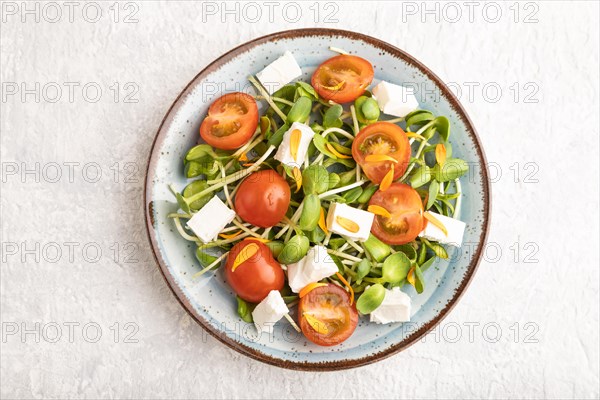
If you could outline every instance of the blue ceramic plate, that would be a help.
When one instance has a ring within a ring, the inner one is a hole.
[[[224,343],[242,353],[259,360],[282,367],[307,370],[328,370],[354,367],[382,359],[406,348],[432,329],[454,306],[472,279],[480,258],[487,234],[490,192],[484,154],[472,124],[459,102],[435,74],[408,54],[382,41],[352,32],[324,29],[304,29],[277,33],[257,39],[238,47],[217,59],[196,76],[175,101],[162,122],[153,145],[146,177],[145,198],[147,227],[156,260],[169,285],[183,306],[203,327]],[[287,50],[292,52],[303,70],[303,80],[309,82],[312,73],[320,63],[336,54],[328,50],[331,45],[368,59],[375,67],[375,84],[381,80],[415,87],[421,108],[448,117],[451,123],[451,138],[454,154],[470,163],[470,173],[461,179],[463,193],[460,219],[468,223],[462,249],[449,248],[450,261],[439,261],[425,273],[426,291],[418,296],[408,285],[403,288],[413,300],[412,322],[375,326],[362,317],[354,334],[342,344],[332,347],[320,347],[309,342],[283,319],[277,325],[273,336],[258,336],[253,325],[244,322],[237,316],[235,295],[225,281],[221,270],[196,280],[191,278],[200,268],[194,256],[195,245],[181,238],[166,215],[178,208],[166,185],[173,184],[180,190],[188,183],[183,174],[182,157],[199,139],[199,127],[211,102],[225,92],[252,90],[247,80],[248,74],[255,74]]]

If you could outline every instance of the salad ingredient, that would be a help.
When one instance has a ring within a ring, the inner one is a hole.
[[[290,167],[300,167],[305,161],[309,146],[315,134],[313,130],[308,125],[298,122],[294,122],[284,134],[283,139],[274,157],[277,160]],[[292,137],[297,137],[299,138],[298,142],[292,143]]]
[[[338,272],[338,268],[332,258],[328,255],[327,250],[324,246],[318,245],[311,248],[301,260],[287,265],[287,272],[289,285],[293,292],[298,293],[308,285],[333,275]]]
[[[320,194],[326,192],[329,188],[330,178],[329,174],[327,170],[324,166],[320,165],[311,165],[302,171],[303,188],[305,195],[314,194]]]
[[[363,170],[369,179],[374,183],[379,184],[390,171],[393,165],[394,169],[392,176],[392,180],[397,180],[404,174],[407,169],[411,153],[411,148],[406,134],[403,129],[397,125],[387,122],[377,122],[366,126],[360,131],[353,142],[352,147],[352,153],[353,157]]]
[[[364,241],[368,239],[375,216],[373,213],[355,208],[342,203],[335,202],[330,205],[327,217],[327,229],[332,232],[342,235],[354,240]]]
[[[379,84],[374,87],[372,91],[377,100],[380,110],[386,114],[399,117],[404,117],[418,108],[419,104],[414,94],[414,89],[393,84],[382,80]]]
[[[258,123],[258,108],[256,102],[253,97],[247,94],[238,92],[223,95],[212,103],[209,108],[207,116],[203,121],[200,128],[200,135],[208,144],[216,148],[226,150],[236,149],[248,142],[257,129]]]
[[[318,225],[321,209],[321,203],[318,195],[314,194],[309,194],[304,199],[302,211],[300,219],[298,225],[300,229],[307,231],[313,231]]]
[[[321,64],[312,75],[311,83],[318,95],[327,100],[331,100],[337,103],[346,103],[354,100],[361,96],[372,81],[374,76],[374,72],[373,67],[370,62],[360,57],[351,55],[340,55],[329,59]]]
[[[299,261],[304,258],[308,251],[310,246],[309,240],[306,236],[302,235],[294,235],[290,240],[286,242],[281,252],[278,257],[278,261],[283,264],[290,264],[295,263]]]
[[[295,122],[305,122],[309,117],[311,112],[312,106],[312,101],[308,97],[300,96],[293,105],[289,112],[287,116],[287,123],[291,124]]]
[[[366,251],[378,262],[382,262],[390,255],[391,251],[391,247],[388,245],[380,241],[378,238],[371,234],[365,242],[362,243]]]
[[[285,51],[283,55],[271,63],[261,71],[256,74],[257,77],[270,94],[272,94],[288,83],[302,75],[301,69],[290,51]]]
[[[430,221],[426,225],[422,232],[419,233],[419,236],[428,240],[436,241],[443,244],[448,244],[457,247],[461,246],[466,225],[463,221],[428,211],[424,216],[431,216],[437,220],[444,227],[447,232],[447,234],[438,226]]]
[[[272,335],[274,328],[274,324],[286,315],[289,311],[287,306],[279,291],[275,290],[271,290],[268,294],[255,308],[252,312],[252,318],[259,333],[265,332]]]
[[[393,245],[400,245],[413,241],[423,229],[423,206],[421,198],[417,191],[408,185],[401,183],[393,183],[386,192],[378,191],[371,197],[369,205],[376,205],[384,208],[391,214],[390,218],[379,215],[375,216],[372,232],[376,237],[385,243]]]
[[[288,183],[275,170],[268,169],[255,172],[250,175],[240,184],[235,197],[235,209],[240,218],[244,221],[260,227],[270,227],[275,225],[283,219],[290,203],[291,193]]]
[[[380,324],[386,324],[394,322],[405,322],[410,321],[411,307],[411,298],[405,293],[401,291],[399,287],[395,287],[391,289],[385,289],[385,295],[381,304],[374,310],[370,314],[370,321]]]
[[[253,303],[257,303],[263,300],[272,290],[277,291],[281,290],[284,285],[285,276],[280,264],[275,259],[269,247],[260,241],[249,238],[240,242],[233,247],[228,255],[225,267],[225,276],[227,281],[237,295],[244,300]],[[239,265],[235,265],[237,261],[241,261]],[[251,255],[247,256],[249,252]]]
[[[238,314],[242,320],[246,321],[244,322],[252,323],[253,321],[251,306],[245,301],[238,296],[236,297],[238,306],[237,309]]]
[[[235,217],[235,212],[228,207],[216,196],[214,196],[196,213],[188,220],[187,225],[202,242],[207,243],[215,239],[224,227],[233,221]]]
[[[361,314],[369,314],[380,306],[384,299],[386,290],[382,284],[378,283],[368,287],[363,293],[358,300],[356,305],[358,310]]]
[[[331,346],[336,345],[344,341],[353,334],[358,322],[358,313],[355,305],[351,305],[349,293],[338,285],[329,283],[325,286],[315,288],[299,300],[298,309],[298,317],[303,334],[311,341],[319,345],[326,346]]]

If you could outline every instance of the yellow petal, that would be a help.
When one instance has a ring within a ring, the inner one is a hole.
[[[298,167],[294,167],[292,171],[293,173],[293,177],[295,181],[297,186],[295,192],[296,193],[301,189],[302,183],[302,174],[299,168]]]
[[[365,161],[368,162],[377,162],[390,161],[394,163],[398,163],[398,160],[388,155],[378,154],[370,154],[365,157]]]
[[[253,237],[248,237],[243,240],[250,240],[257,241],[262,243],[266,243],[270,242],[270,240],[265,238]]]
[[[418,134],[414,132],[406,132],[407,137],[410,138],[416,138],[422,140],[426,140],[423,136]]]
[[[297,155],[302,136],[302,132],[298,129],[294,129],[291,133],[290,140],[290,153],[295,162],[296,160],[297,162]]]
[[[415,267],[412,267],[409,271],[407,277],[407,281],[414,287],[416,282],[415,277]]]
[[[244,231],[240,230],[239,231],[229,234],[222,233],[218,235],[225,239],[231,239],[236,237],[242,233]]]
[[[322,283],[316,282],[315,283],[311,283],[305,286],[299,293],[299,297],[302,298],[305,296],[314,289],[319,287],[326,286],[328,285],[326,283]]]
[[[425,212],[423,216],[430,222],[441,230],[446,235],[444,236],[448,236],[448,233],[446,228],[442,223],[442,222],[437,219],[434,215],[429,212]]]
[[[368,207],[368,211],[374,214],[387,218],[391,218],[391,214],[389,211],[382,207],[377,205],[369,205]]]
[[[441,143],[436,145],[435,152],[436,159],[437,163],[441,166],[443,166],[446,160],[446,148],[444,144]]]
[[[360,229],[358,224],[355,222],[347,218],[341,216],[337,216],[336,218],[336,222],[343,228],[352,233],[357,233]]]
[[[237,255],[232,266],[232,272],[234,272],[237,268],[240,265],[255,255],[259,250],[259,246],[255,243],[250,243],[242,248],[240,252]]]
[[[338,158],[343,159],[347,159],[352,158],[351,156],[342,154],[335,149],[331,144],[332,143],[326,143],[326,148],[333,154]]]
[[[328,231],[326,223],[325,214],[324,210],[321,206],[319,221],[318,224],[325,234],[328,234]]]
[[[328,86],[322,85],[322,87],[328,90],[335,91],[339,90],[340,89],[345,85],[345,81],[342,81],[340,82],[334,86]]]
[[[336,275],[342,282],[345,285],[349,292],[350,296],[350,305],[352,305],[354,300],[354,293],[353,289],[349,283],[343,276],[343,275],[338,272],[337,271]]]
[[[311,327],[313,329],[320,334],[327,334],[329,333],[329,329],[327,328],[326,324],[313,316],[307,313],[303,313],[303,316]]]
[[[241,162],[247,161],[249,160],[247,156],[247,154],[248,153],[244,152],[240,155],[239,160]]]
[[[391,185],[393,181],[394,175],[394,164],[391,164],[391,168],[385,176],[381,182],[379,188],[382,191],[386,191]]]

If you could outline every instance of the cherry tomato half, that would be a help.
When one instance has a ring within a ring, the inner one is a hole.
[[[275,259],[270,249],[264,244],[256,240],[250,239],[245,239],[233,247],[229,253],[225,267],[225,272],[226,280],[239,297],[249,302],[256,303],[260,302],[268,295],[271,290],[281,290],[284,285],[285,276],[280,264]],[[251,252],[246,248],[250,244],[257,244],[258,250],[233,270],[231,270],[238,255],[246,251]]]
[[[406,133],[397,125],[387,122],[382,121],[368,125],[359,132],[352,144],[352,155],[355,160],[361,167],[369,179],[378,185],[390,170],[392,163],[394,166],[394,180],[399,179],[403,175],[407,168],[410,159],[411,149]],[[395,162],[390,160],[382,161],[367,161],[368,155],[379,155],[391,157]]]
[[[424,225],[423,210],[423,206],[421,198],[417,191],[410,186],[402,183],[394,183],[385,191],[376,191],[369,201],[369,205],[377,205],[382,207],[392,214],[390,218],[376,215],[372,226],[371,231],[376,237],[387,244],[398,245],[408,243],[414,240],[423,229]]]
[[[325,286],[317,287],[300,299],[298,307],[298,318],[300,322],[300,327],[306,338],[318,345],[327,346],[332,346],[341,343],[350,337],[356,328],[358,321],[358,314],[355,304],[350,305],[350,297],[347,291],[338,285],[332,284],[328,284]]]
[[[216,148],[227,150],[236,149],[248,142],[256,130],[258,123],[258,108],[256,102],[253,97],[247,94],[239,92],[224,95],[213,102],[209,108],[207,116],[202,123],[200,129],[200,134],[206,143]]]
[[[270,227],[280,222],[284,217],[290,203],[291,193],[288,183],[276,171],[268,169],[253,173],[246,178],[239,186],[235,199],[235,209],[237,213],[244,221],[260,227]]]
[[[352,101],[361,96],[372,81],[374,76],[374,69],[370,62],[360,57],[351,55],[340,55],[329,59],[321,64],[312,75],[311,83],[319,95],[326,100],[332,100],[338,103],[346,103]]]

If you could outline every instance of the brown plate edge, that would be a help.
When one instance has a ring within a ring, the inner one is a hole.
[[[491,190],[487,167],[487,160],[478,135],[469,117],[457,98],[441,79],[422,63],[404,51],[383,41],[361,33],[335,29],[321,28],[306,28],[273,33],[252,40],[237,47],[224,54],[200,71],[186,86],[172,104],[160,124],[151,147],[144,185],[144,209],[147,234],[151,244],[153,256],[166,282],[179,302],[192,318],[214,337],[229,347],[256,360],[275,366],[294,370],[311,371],[333,371],[354,368],[385,359],[409,347],[438,325],[449,313],[459,301],[472,279],[479,265],[488,236],[491,206]],[[472,259],[467,272],[454,296],[433,320],[426,324],[399,343],[385,350],[363,358],[353,360],[326,362],[296,362],[277,359],[242,344],[224,335],[205,321],[203,317],[197,315],[191,303],[187,300],[157,252],[158,244],[150,229],[154,229],[152,204],[148,203],[149,194],[148,189],[149,176],[156,163],[153,159],[155,147],[161,143],[160,132],[180,99],[186,95],[200,77],[215,70],[236,56],[245,52],[258,45],[275,40],[307,36],[340,36],[363,41],[392,54],[415,66],[439,86],[467,128],[467,133],[473,138],[479,158],[483,164],[482,168],[484,204],[484,217],[482,234],[480,236],[480,245]]]

